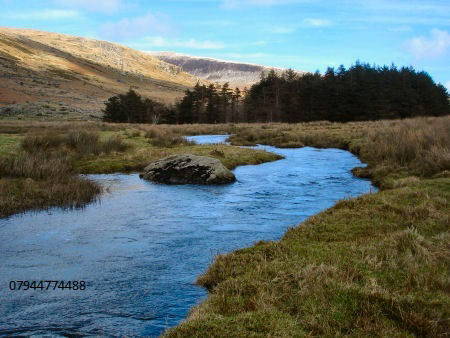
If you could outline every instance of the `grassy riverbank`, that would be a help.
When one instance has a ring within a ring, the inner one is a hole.
[[[233,139],[234,144],[248,144],[261,143],[285,146],[307,145],[345,148],[357,154],[369,164],[366,169],[354,170],[357,174],[374,179],[383,190],[377,193],[339,202],[332,208],[310,218],[299,226],[289,230],[280,241],[259,242],[255,246],[219,256],[197,282],[208,289],[210,293],[206,301],[193,309],[187,321],[165,333],[170,337],[216,337],[335,335],[368,336],[436,336],[448,334],[448,320],[450,313],[449,275],[450,261],[449,249],[450,181],[450,117],[340,125],[336,124],[269,125],[256,128],[242,128]]]
[[[239,165],[258,164],[279,159],[279,156],[268,152],[223,145],[196,145],[185,141],[180,135],[173,132],[167,127],[160,128],[143,125],[139,126],[96,123],[73,123],[10,121],[1,121],[0,126],[0,217],[4,217],[17,213],[33,209],[37,210],[57,206],[67,208],[80,207],[97,199],[102,188],[94,182],[79,176],[79,174],[130,172],[142,170],[149,162],[174,154],[187,153],[216,157],[222,161],[224,165],[231,169]]]

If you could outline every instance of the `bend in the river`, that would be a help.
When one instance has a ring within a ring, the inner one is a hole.
[[[355,156],[344,150],[308,148],[283,149],[267,146],[257,146],[262,149],[282,154],[286,159],[254,166],[242,166],[234,169],[238,182],[224,186],[165,186],[141,180],[137,174],[90,175],[91,178],[111,188],[109,193],[103,196],[100,203],[92,204],[81,210],[64,211],[60,209],[27,213],[0,220],[0,280],[4,287],[11,280],[83,280],[87,282],[86,290],[11,291],[6,287],[0,288],[0,335],[26,334],[143,335],[155,336],[184,319],[190,309],[205,297],[207,291],[193,284],[195,278],[205,270],[215,255],[251,245],[260,240],[277,240],[290,227],[331,206],[340,199],[358,196],[375,189],[370,182],[352,176],[349,170],[362,164]],[[223,141],[227,136],[206,135],[191,138],[202,143]]]

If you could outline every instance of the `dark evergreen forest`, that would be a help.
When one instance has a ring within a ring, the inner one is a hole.
[[[279,75],[274,71],[261,75],[261,80],[247,90],[231,89],[228,84],[207,86],[198,84],[191,90],[187,90],[184,97],[173,107],[166,107],[152,100],[144,99],[132,91],[125,95],[120,95],[110,98],[106,104],[104,119],[108,121],[123,122],[154,123],[216,123],[239,122],[286,122],[290,123],[323,120],[340,122],[402,118],[421,116],[442,116],[450,113],[449,97],[445,87],[434,82],[430,75],[423,71],[419,72],[410,67],[397,68],[395,65],[379,67],[357,62],[347,70],[343,65],[336,69],[328,68],[325,74],[315,73],[299,74],[292,70],[288,70]]]

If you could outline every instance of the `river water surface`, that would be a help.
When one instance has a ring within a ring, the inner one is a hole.
[[[312,148],[282,149],[266,146],[257,146],[262,149],[282,154],[286,159],[254,166],[242,166],[235,169],[236,183],[223,186],[166,186],[140,180],[138,174],[92,175],[88,176],[111,189],[99,201],[81,210],[65,211],[57,208],[40,212],[30,212],[0,220],[0,335],[50,334],[55,335],[143,335],[156,336],[185,318],[189,310],[206,296],[206,290],[193,284],[197,276],[206,270],[215,255],[251,245],[258,240],[278,240],[286,230],[310,216],[330,207],[340,199],[358,196],[375,189],[369,181],[353,177],[350,170],[356,166],[361,166],[361,162],[349,152],[335,149],[316,149]],[[11,291],[8,284],[13,280],[84,280],[87,284],[86,290],[45,290]],[[199,143],[224,142],[226,135],[189,137]]]

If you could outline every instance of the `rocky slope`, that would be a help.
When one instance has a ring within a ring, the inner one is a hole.
[[[209,58],[197,57],[168,52],[148,52],[152,55],[163,61],[179,67],[184,71],[207,81],[222,83],[229,82],[232,87],[248,87],[260,80],[261,72],[267,73],[272,69],[279,73],[284,71],[284,69],[267,67],[265,66],[219,60]],[[299,71],[297,72],[303,74],[305,72]]]
[[[132,88],[144,96],[168,103],[182,96],[184,91],[196,83],[198,78],[182,71],[180,67],[164,62],[146,53],[108,42],[53,33],[31,30],[4,28],[0,27],[0,116],[11,115],[28,117],[37,115],[51,117],[86,118],[99,116],[105,100],[109,97]]]

